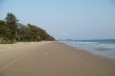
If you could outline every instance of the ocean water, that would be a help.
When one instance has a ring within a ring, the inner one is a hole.
[[[66,44],[67,45],[72,46],[77,48],[82,49],[96,55],[98,55],[112,59],[114,59],[115,61],[115,39],[103,39],[99,40],[72,40],[68,41],[70,40],[60,41]]]

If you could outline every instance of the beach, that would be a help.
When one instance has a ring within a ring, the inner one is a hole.
[[[20,42],[16,44],[8,45],[0,45],[0,76],[115,76],[115,60],[110,59],[100,56],[94,55],[90,53],[83,50],[77,49],[73,47],[71,47],[60,42],[54,41],[43,41],[41,42],[29,42],[23,43],[25,42]]]

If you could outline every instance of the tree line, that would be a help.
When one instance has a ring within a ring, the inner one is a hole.
[[[4,20],[0,20],[0,41],[43,41],[41,40],[50,41],[55,40],[55,38],[50,35],[43,29],[35,25],[29,24],[25,25],[21,23],[19,23],[19,21],[14,14],[10,13],[7,13],[7,15],[5,19]]]

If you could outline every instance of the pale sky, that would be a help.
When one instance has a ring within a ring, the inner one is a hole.
[[[12,12],[20,21],[18,22],[25,24],[30,23],[38,26],[44,29],[50,34],[57,39],[115,39],[115,0],[0,0],[0,19],[4,19],[5,18],[7,13],[10,12]]]

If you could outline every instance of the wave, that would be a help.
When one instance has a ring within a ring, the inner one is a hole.
[[[88,42],[84,41],[86,42],[80,41],[61,41],[66,44],[77,48],[82,49],[86,51],[90,52],[94,54],[100,55],[113,59],[115,59],[115,43],[113,42],[114,43],[110,42],[112,43],[108,42],[110,43],[106,42],[102,42],[96,41],[98,42],[94,41],[95,42],[91,41],[93,42],[89,41],[90,42],[86,41]]]
[[[111,49],[115,49],[115,44],[113,43],[109,44],[111,43],[108,43],[104,42],[106,43],[102,42],[104,43],[100,42],[88,42],[84,41],[86,42],[81,41],[83,42],[78,41],[74,41],[70,42],[72,41],[67,42],[69,41],[64,41],[65,43],[70,44],[76,46],[80,45],[91,46],[95,47],[96,51],[98,48],[98,50],[101,49],[99,50],[103,49],[104,50],[109,49],[107,50]]]
[[[97,48],[95,49],[98,50],[105,51],[110,50],[114,50],[115,48],[115,44],[99,44]]]

